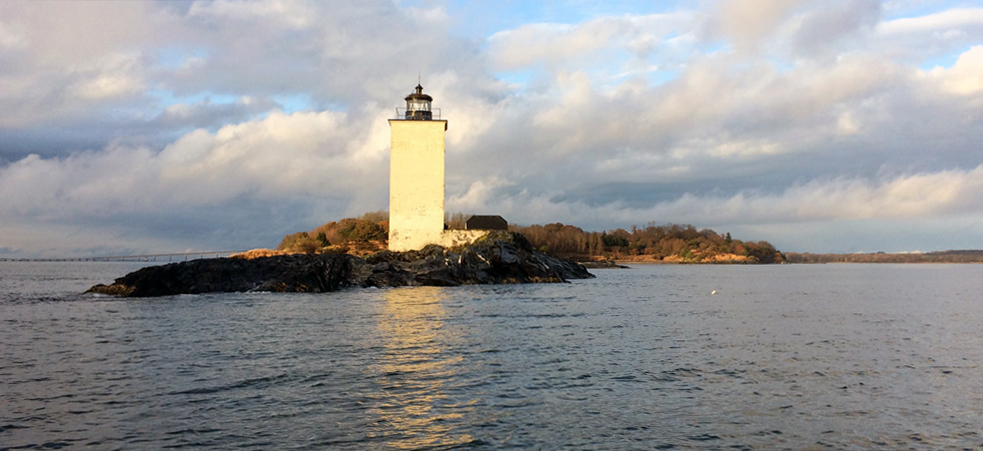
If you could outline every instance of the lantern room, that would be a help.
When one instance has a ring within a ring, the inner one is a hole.
[[[423,87],[419,84],[415,87],[415,92],[410,94],[405,98],[406,104],[406,108],[404,116],[405,120],[432,120],[433,116],[431,107],[432,97],[423,93]]]

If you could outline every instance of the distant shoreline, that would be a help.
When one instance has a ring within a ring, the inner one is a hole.
[[[808,264],[817,263],[983,263],[983,250],[948,250],[944,251],[917,253],[887,253],[883,252],[871,253],[832,254],[819,254],[787,252],[785,257],[789,263],[804,263]]]

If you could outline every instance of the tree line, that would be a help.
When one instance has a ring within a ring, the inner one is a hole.
[[[642,228],[632,226],[630,231],[622,228],[600,232],[587,232],[576,226],[555,223],[546,225],[516,226],[510,228],[524,235],[539,250],[563,257],[577,260],[592,259],[638,259],[632,257],[647,257],[639,260],[667,261],[681,263],[739,262],[744,263],[785,263],[784,255],[767,241],[744,241],[732,238],[730,233],[719,234],[710,229],[696,229],[693,225],[677,224],[658,225],[651,223]]]
[[[831,254],[796,253],[792,252],[786,254],[787,260],[791,263],[983,263],[983,250],[951,250],[947,251],[920,253],[887,253],[883,252],[869,253]]]
[[[621,228],[599,232],[589,232],[575,226],[558,223],[524,226],[510,225],[510,230],[523,234],[536,250],[560,257],[583,261],[592,260],[623,260],[662,261],[680,263],[705,263],[718,262],[741,263],[781,263],[786,261],[784,254],[766,241],[744,241],[732,238],[730,233],[719,234],[710,229],[697,229],[691,225],[650,223],[645,227],[632,226],[629,231]],[[388,235],[388,212],[380,211],[363,214],[358,217],[329,222],[310,231],[299,232],[285,236],[277,248],[280,252],[303,252],[307,253],[364,251],[383,249]],[[469,215],[454,213],[444,217],[448,229],[462,229]]]
[[[557,256],[581,261],[594,260],[618,260],[659,261],[681,263],[710,263],[714,262],[747,263],[983,263],[983,250],[956,250],[921,253],[867,253],[833,254],[782,252],[766,241],[744,241],[730,237],[730,233],[719,234],[710,229],[698,229],[691,225],[667,223],[661,225],[651,222],[644,227],[633,226],[628,230],[621,228],[598,232],[586,231],[576,226],[559,223],[524,226],[510,225],[510,230],[523,234],[537,250]],[[387,211],[375,211],[357,217],[332,221],[310,230],[286,235],[277,248],[276,253],[306,253],[339,252],[367,253],[385,249],[389,224]],[[445,215],[445,222],[448,229],[463,229],[469,216],[460,212]]]

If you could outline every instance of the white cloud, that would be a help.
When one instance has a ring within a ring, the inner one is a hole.
[[[102,150],[77,153],[65,158],[43,158],[33,155],[0,169],[0,197],[7,200],[0,205],[0,214],[9,217],[31,217],[39,219],[65,219],[75,215],[94,217],[106,215],[145,213],[158,209],[221,205],[245,197],[260,199],[280,199],[298,196],[350,197],[365,185],[379,185],[385,177],[381,161],[368,161],[350,147],[362,125],[352,123],[341,113],[296,113],[288,115],[273,110],[267,118],[223,127],[214,133],[199,129],[185,135],[161,151],[113,145]],[[365,184],[356,181],[364,176],[375,180]]]
[[[247,1],[216,0],[209,2],[197,1],[192,4],[188,12],[188,16],[195,16],[217,21],[229,20],[238,21],[274,22],[295,29],[307,28],[313,24],[317,15],[314,3],[308,0],[281,0]]]
[[[983,8],[943,9],[939,12],[890,20],[879,23],[868,45],[869,49],[905,62],[910,62],[918,65],[935,64],[940,60],[947,60],[954,55],[964,52],[967,48],[979,44],[983,38]]]
[[[72,94],[83,100],[93,101],[116,98],[137,93],[146,88],[141,71],[138,65],[139,55],[111,54],[102,58],[95,64],[80,70],[82,78],[71,87]]]
[[[408,17],[410,17],[422,23],[446,25],[450,19],[444,7],[440,6],[436,6],[429,8],[423,8],[408,6],[403,9]]]
[[[498,32],[488,38],[492,58],[497,70],[514,70],[534,66],[545,66],[563,69],[567,64],[582,64],[586,61],[603,62],[622,52],[631,56],[624,70],[631,70],[632,65],[658,51],[674,60],[689,51],[692,42],[678,35],[684,34],[697,18],[689,11],[665,14],[613,16],[600,17],[577,24],[549,23],[526,24],[514,29]],[[667,43],[664,38],[674,35]]]
[[[983,93],[983,45],[973,47],[961,55],[955,64],[949,69],[938,67],[932,70],[929,74],[932,79],[939,80],[942,90],[951,94],[968,96]]]
[[[5,200],[0,206],[0,216],[7,218],[34,219],[41,222],[69,220],[77,215],[86,216],[96,216],[126,211],[140,211],[149,208],[146,187],[153,186],[158,165],[153,162],[154,154],[147,149],[132,149],[114,146],[100,151],[81,152],[68,157],[47,159],[32,155],[0,169],[0,195]]]
[[[447,200],[447,207],[448,211],[462,212],[466,211],[481,214],[490,205],[495,204],[498,197],[498,191],[515,185],[515,184],[499,177],[491,177],[487,179],[474,181],[468,186],[466,191],[458,195],[451,194]]]
[[[786,20],[796,7],[800,6],[806,0],[725,0],[720,3],[719,7],[714,9],[710,26],[710,32],[712,36],[719,36],[731,42],[739,52],[745,53],[755,49],[761,42],[778,28],[782,21]]]
[[[782,151],[779,145],[766,141],[728,141],[720,144],[710,150],[709,154],[714,157],[719,158],[731,158],[752,157],[782,153]]]
[[[0,49],[6,50],[13,49],[25,48],[27,40],[23,33],[14,30],[7,24],[1,21],[0,22]]]
[[[901,18],[883,22],[877,26],[878,32],[889,35],[919,33],[940,31],[946,32],[969,26],[983,26],[983,8],[963,8],[959,9],[951,9],[923,16]]]
[[[144,42],[149,28],[147,3],[142,2],[35,2],[13,0],[0,3],[0,69],[0,107],[5,112],[0,117],[0,127],[20,128],[61,118],[73,119],[81,115],[91,114],[93,108],[105,106],[107,100],[128,103],[145,88],[139,48]]]
[[[507,70],[523,67],[533,64],[549,64],[586,55],[605,47],[615,29],[592,24],[582,29],[564,24],[533,24],[493,35],[489,40],[496,47],[497,62],[500,67]]]
[[[650,221],[684,223],[723,229],[749,228],[782,224],[781,228],[793,229],[801,224],[825,223],[844,234],[850,235],[835,225],[865,221],[884,223],[891,221],[919,221],[929,218],[940,220],[946,218],[958,222],[978,216],[983,209],[983,164],[971,170],[955,170],[905,175],[884,179],[841,178],[826,180],[819,179],[794,185],[774,195],[746,190],[729,196],[684,194],[672,200],[640,208],[629,207],[619,202],[593,205],[577,201],[556,201],[553,194],[537,195],[524,191],[514,195],[504,195],[511,185],[498,179],[490,183],[478,182],[462,197],[455,200],[455,204],[465,208],[483,204],[487,210],[503,212],[512,222],[535,223],[562,221],[587,227],[610,228],[644,224]]]
[[[0,29],[9,29],[16,38],[17,47],[29,52],[31,64],[35,67],[53,69],[85,64],[108,53],[131,50],[145,41],[150,30],[150,5],[146,2],[43,2],[23,0],[8,0],[0,3],[0,15],[4,24]]]
[[[249,192],[261,197],[315,194],[322,190],[344,192],[349,178],[353,178],[358,174],[348,144],[355,137],[346,129],[345,115],[338,113],[295,113],[288,116],[273,110],[266,119],[223,127],[214,133],[198,130],[186,135],[160,152],[162,167],[160,179],[173,192],[183,192],[178,202],[224,201]],[[333,168],[344,168],[349,177],[327,177]]]
[[[853,112],[851,111],[843,111],[838,115],[836,127],[837,133],[844,135],[850,135],[860,133],[861,128],[857,121]]]

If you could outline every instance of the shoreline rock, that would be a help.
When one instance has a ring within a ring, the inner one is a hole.
[[[419,251],[403,252],[382,251],[365,258],[344,254],[295,254],[252,258],[220,258],[196,260],[143,268],[119,278],[109,285],[95,285],[86,292],[128,297],[151,297],[184,294],[261,291],[280,292],[329,292],[351,287],[448,286],[472,284],[555,283],[594,277],[583,265],[535,252],[522,235],[510,232],[495,232],[456,252],[432,244]]]

